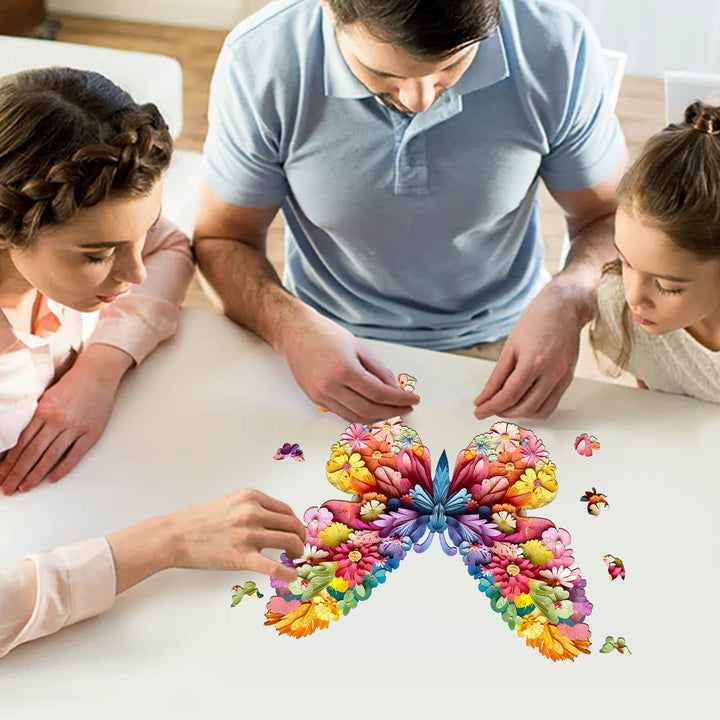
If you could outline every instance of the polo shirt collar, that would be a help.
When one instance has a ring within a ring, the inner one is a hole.
[[[479,43],[477,53],[471,64],[456,85],[448,91],[457,96],[467,94],[491,85],[509,76],[509,69],[505,47],[499,28],[494,34]],[[339,98],[356,99],[367,98],[373,95],[355,76],[348,66],[337,44],[333,23],[323,9],[322,27],[324,50],[324,77],[325,95]]]
[[[346,98],[346,99],[371,97],[373,94],[357,79],[348,66],[339,48],[335,35],[335,26],[323,8],[322,13],[322,27],[324,51],[324,75],[325,95],[331,97]]]

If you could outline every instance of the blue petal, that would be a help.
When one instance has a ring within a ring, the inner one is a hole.
[[[433,493],[435,504],[444,504],[448,495],[450,483],[449,468],[446,453],[444,449],[436,467],[435,476],[433,482]]]
[[[444,534],[439,534],[439,540],[442,548],[445,553],[450,556],[454,556],[457,552],[457,547],[450,547],[448,544]]]
[[[431,543],[434,533],[430,532],[427,537],[423,543],[414,545],[414,550],[419,553],[426,551],[429,547]]]
[[[416,485],[410,492],[411,496],[413,499],[413,504],[412,509],[428,513],[432,512],[435,503],[426,490],[419,485]]]

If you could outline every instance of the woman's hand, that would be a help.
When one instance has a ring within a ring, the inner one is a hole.
[[[32,489],[50,472],[49,482],[55,482],[70,472],[101,436],[110,417],[118,385],[126,370],[135,363],[128,354],[117,348],[101,344],[92,344],[79,355],[73,367],[42,395],[32,419],[20,436],[16,445],[7,452],[0,466],[0,492],[10,496],[18,489],[22,492]]]
[[[107,536],[115,561],[117,594],[160,570],[172,567],[221,570],[249,570],[291,581],[297,577],[296,571],[262,555],[260,550],[267,548],[283,550],[289,558],[299,557],[303,552],[306,533],[305,526],[293,513],[289,506],[256,490],[242,489],[200,504],[181,509],[165,517],[148,520]]]

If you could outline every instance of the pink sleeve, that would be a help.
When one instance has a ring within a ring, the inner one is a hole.
[[[194,263],[189,241],[183,233],[163,217],[147,235],[143,256],[147,271],[147,280],[141,285],[135,286],[130,293],[117,299],[101,311],[97,326],[86,344],[99,343],[110,345],[124,350],[139,364],[159,343],[175,333],[179,318],[179,309],[194,273]]]
[[[101,613],[110,608],[114,602],[116,587],[115,566],[110,548],[104,536],[44,553],[30,554],[16,567],[0,572],[0,658],[19,645],[55,632],[66,626]]]

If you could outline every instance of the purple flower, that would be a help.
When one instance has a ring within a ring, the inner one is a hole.
[[[408,536],[393,535],[381,543],[378,548],[380,553],[385,556],[396,559],[403,559],[412,546],[412,539]]]
[[[593,606],[588,600],[585,594],[585,589],[587,582],[584,578],[567,590],[569,594],[568,598],[573,604],[573,613],[569,618],[576,622],[581,622],[586,616],[591,614]]]
[[[463,541],[458,547],[459,552],[463,558],[463,562],[467,565],[478,566],[486,564],[490,561],[491,555],[488,548],[478,542],[473,542]]]

